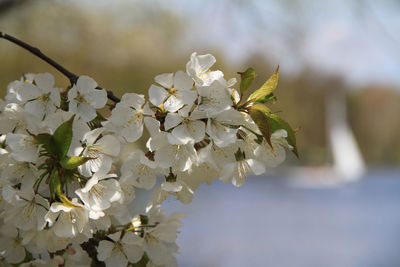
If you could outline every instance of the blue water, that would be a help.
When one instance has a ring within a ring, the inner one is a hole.
[[[187,215],[177,241],[181,253],[177,256],[180,266],[236,266],[311,267],[400,267],[400,171],[374,171],[369,173],[359,182],[333,188],[315,189],[297,188],[289,186],[285,177],[256,177],[248,179],[244,187],[238,188],[216,182],[211,186],[203,185],[196,191],[193,202],[189,205],[182,205],[174,201],[167,201],[164,206],[168,211],[184,211]]]

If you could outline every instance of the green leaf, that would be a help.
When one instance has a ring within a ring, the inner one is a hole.
[[[297,156],[295,157],[299,158],[298,152],[296,144],[296,138],[295,133],[291,127],[286,121],[274,114],[270,114],[269,117],[269,121],[273,132],[277,130],[282,129],[286,130],[288,135],[287,140],[289,145],[293,146],[293,153]]]
[[[45,133],[41,133],[43,134],[39,134],[34,137],[37,143],[43,145],[43,148],[49,153],[53,155],[55,155],[56,154],[54,142],[52,135]]]
[[[62,193],[61,187],[61,182],[57,168],[54,168],[51,173],[50,180],[49,180],[50,198],[51,200],[55,200],[56,196],[56,194]]]
[[[60,161],[60,165],[65,169],[72,170],[83,164],[89,160],[93,159],[95,158],[87,157],[82,157],[75,156],[71,157],[66,157]]]
[[[249,88],[253,81],[255,77],[255,72],[253,68],[249,68],[244,72],[238,72],[238,75],[239,73],[241,77],[240,90],[242,96]]]
[[[266,96],[259,99],[260,100],[254,101],[257,103],[264,103],[268,102],[272,100],[276,100],[276,97],[272,94],[274,93],[270,93],[270,94]]]
[[[279,64],[276,70],[266,82],[258,89],[250,95],[246,102],[255,102],[267,96],[272,93],[275,89],[278,83],[279,73]]]
[[[59,126],[55,131],[53,135],[53,137],[55,148],[59,157],[64,158],[68,151],[71,144],[72,138],[72,128],[73,122],[75,115],[73,115],[70,119]]]
[[[267,143],[269,144],[272,149],[273,149],[271,141],[272,130],[269,121],[270,109],[264,105],[258,104],[251,106],[248,108],[249,114],[258,127]]]

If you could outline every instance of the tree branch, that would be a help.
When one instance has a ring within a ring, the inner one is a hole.
[[[18,39],[3,32],[0,32],[0,38],[6,39],[7,40],[23,48],[52,66],[68,78],[71,83],[71,85],[76,84],[77,80],[78,80],[79,76],[71,72],[65,68],[55,61],[44,54],[37,48],[30,45]],[[116,103],[120,102],[120,99],[114,95],[112,91],[108,90],[107,91],[107,96],[108,98]],[[102,89],[101,87],[97,87],[96,89]]]

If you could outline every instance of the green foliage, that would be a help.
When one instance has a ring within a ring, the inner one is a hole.
[[[50,194],[50,198],[51,200],[55,200],[56,196],[56,194],[60,194],[62,186],[61,185],[61,181],[59,175],[58,169],[57,168],[53,168],[50,178],[49,183]]]
[[[39,145],[40,143],[46,151],[48,153],[52,155],[56,155],[56,153],[54,141],[52,135],[45,133],[41,134],[39,134],[35,136],[36,141]]]
[[[258,127],[267,143],[269,144],[272,149],[273,149],[271,141],[272,130],[271,126],[269,122],[269,117],[271,113],[270,109],[264,105],[258,104],[251,106],[248,109],[249,114]]]
[[[56,130],[53,135],[53,137],[55,148],[57,152],[57,155],[62,159],[65,157],[68,151],[71,144],[72,138],[72,128],[73,122],[75,115],[73,115],[70,119],[59,126]]]
[[[61,167],[68,170],[72,170],[83,164],[89,160],[93,159],[94,158],[86,157],[72,156],[74,157],[64,157],[60,162]]]
[[[253,102],[259,101],[264,98],[271,94],[275,89],[278,83],[279,73],[279,64],[276,70],[266,82],[258,89],[249,96],[246,102],[250,103]]]
[[[238,72],[238,73],[241,77],[240,88],[240,92],[242,96],[249,88],[253,81],[255,77],[255,73],[254,69],[250,67],[244,72]]]
[[[296,138],[294,130],[291,127],[286,121],[274,114],[270,114],[268,115],[269,119],[269,123],[273,132],[277,130],[282,129],[286,130],[288,135],[287,140],[289,145],[293,146],[293,153],[298,157],[299,157],[297,148],[296,143]]]
[[[276,98],[273,93],[268,94],[267,96],[263,97],[256,101],[254,102],[259,103],[264,103],[274,100],[276,100]]]

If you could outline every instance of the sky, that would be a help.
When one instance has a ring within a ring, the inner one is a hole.
[[[139,8],[144,5],[153,9],[161,8],[186,18],[184,41],[182,45],[201,50],[217,48],[222,51],[230,62],[240,65],[247,56],[252,53],[262,54],[274,64],[280,64],[282,70],[295,73],[303,70],[305,66],[317,69],[327,74],[343,76],[349,83],[358,86],[373,84],[383,84],[387,86],[400,87],[400,5],[392,0],[373,1],[369,0],[329,0],[325,1],[309,0],[193,0],[189,1],[171,0],[162,1],[158,0],[140,1],[117,0],[112,3],[105,1],[96,2],[96,6],[116,10],[127,5],[135,8],[135,2]],[[93,8],[93,1],[86,0],[86,4]]]

